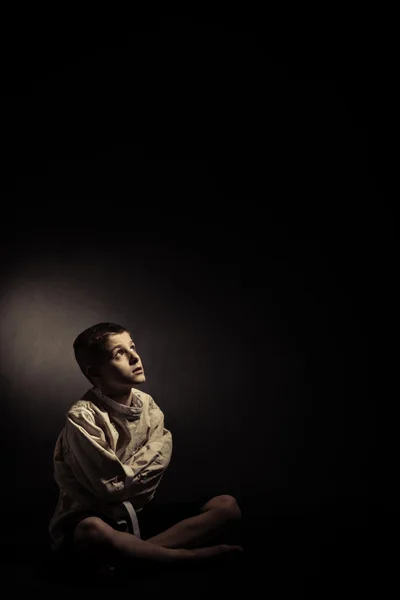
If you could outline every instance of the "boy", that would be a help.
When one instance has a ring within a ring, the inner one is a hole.
[[[164,426],[164,415],[151,396],[132,387],[146,381],[142,362],[129,332],[125,327],[111,323],[100,323],[83,331],[74,342],[75,357],[83,373],[93,386],[83,397],[69,408],[65,425],[56,442],[53,459],[55,480],[59,487],[59,499],[49,527],[53,551],[67,558],[83,556],[98,563],[129,567],[135,563],[161,563],[194,562],[243,551],[239,545],[221,544],[221,537],[230,532],[240,521],[241,512],[234,498],[227,495],[215,497],[201,507],[200,514],[182,521],[155,536],[143,541],[140,530],[141,512],[151,501],[170,461],[172,450],[172,435]]]

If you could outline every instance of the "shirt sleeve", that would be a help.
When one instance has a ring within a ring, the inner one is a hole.
[[[149,425],[146,442],[131,458],[127,463],[135,469],[134,491],[137,496],[146,492],[148,486],[158,484],[162,475],[170,463],[172,452],[172,437],[171,433],[164,425],[164,415],[151,396],[148,396],[149,408]]]
[[[74,476],[81,485],[98,499],[103,502],[111,503],[123,501],[132,494],[132,487],[135,476],[133,468],[122,463],[108,445],[103,429],[95,423],[95,416],[88,408],[82,408],[77,411],[69,412],[67,418],[67,422],[65,430],[68,449],[68,462]]]
[[[170,433],[164,426],[164,414],[151,396],[149,396],[149,407],[150,425],[149,438],[152,440],[160,440],[164,437],[168,437]]]
[[[104,430],[95,422],[95,415],[89,408],[81,407],[68,413],[66,429],[66,439],[68,450],[68,463],[74,477],[78,482],[82,486],[101,502],[109,504],[118,503],[128,500],[150,497],[158,485],[170,461],[172,449],[172,439],[171,434],[164,426],[164,416],[161,410],[154,404],[150,411],[150,429],[147,443],[134,454],[127,463],[122,463],[109,445]]]

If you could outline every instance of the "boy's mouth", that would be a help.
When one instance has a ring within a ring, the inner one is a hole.
[[[133,373],[137,372],[142,371],[142,367],[139,367],[134,370],[133,369]]]

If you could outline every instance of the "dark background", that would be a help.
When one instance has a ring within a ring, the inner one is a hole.
[[[154,19],[140,26],[99,28],[54,19],[51,27],[30,26],[28,18],[3,39],[2,146],[1,352],[3,513],[10,515],[3,533],[11,539],[28,521],[35,536],[44,538],[58,494],[52,479],[52,452],[68,407],[90,387],[74,361],[72,343],[79,332],[100,320],[121,323],[131,331],[145,365],[147,381],[143,387],[161,407],[174,440],[173,460],[156,496],[156,502],[188,501],[223,493],[234,494],[242,505],[251,530],[298,557],[311,552],[310,572],[339,563],[351,573],[365,568],[392,497],[374,479],[390,470],[388,461],[378,467],[376,440],[376,401],[371,395],[373,337],[387,317],[391,294],[382,290],[391,279],[395,221],[388,184],[391,159],[386,136],[392,98],[389,63],[374,36],[351,28],[300,30],[237,19],[218,22],[183,16]]]

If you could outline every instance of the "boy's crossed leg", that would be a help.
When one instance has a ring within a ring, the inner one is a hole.
[[[222,543],[222,539],[232,531],[232,527],[240,522],[241,512],[233,496],[216,496],[201,507],[202,514],[182,521],[163,532],[147,540],[143,540],[129,533],[117,531],[98,517],[89,517],[81,521],[75,529],[74,538],[75,547],[78,553],[85,553],[98,560],[115,565],[128,566],[134,558],[143,564],[158,563],[196,562],[217,558],[224,555],[242,552],[241,546],[230,543]],[[211,543],[216,545],[206,546]]]
[[[212,544],[226,544],[237,545],[240,541],[239,537],[240,531],[241,511],[234,497],[229,495],[221,495],[213,498],[201,507],[201,514],[182,520],[166,530],[146,540],[148,542],[161,547],[173,549],[183,548],[190,549],[202,547]]]

